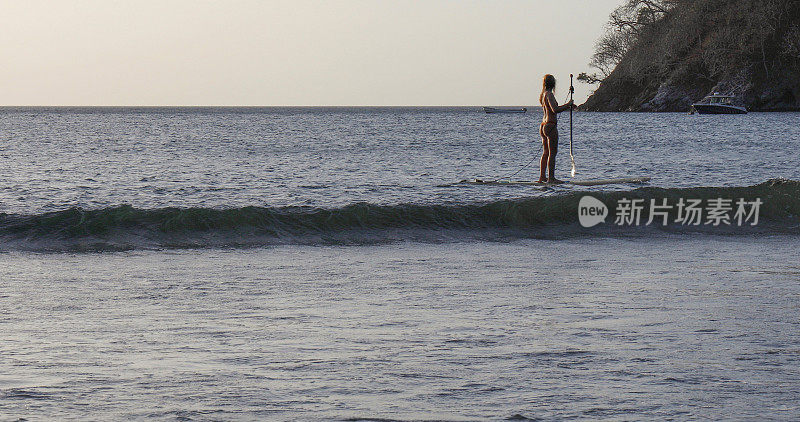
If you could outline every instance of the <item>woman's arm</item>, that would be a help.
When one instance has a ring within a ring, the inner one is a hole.
[[[563,105],[559,106],[555,97],[551,92],[548,92],[545,97],[545,102],[547,105],[549,111],[555,114],[568,110],[575,107],[573,101],[571,100],[567,103]]]
[[[573,100],[570,100],[570,101],[563,105],[559,106],[556,107],[556,112],[559,113],[570,109],[575,107],[574,104]]]
[[[563,105],[559,106],[555,98],[554,94],[548,92],[545,98],[545,103],[547,104],[549,111],[555,114],[568,110],[572,107],[574,107],[574,102],[571,100],[567,103]]]
[[[570,107],[575,107],[574,105],[575,103],[571,100],[567,103],[563,105],[558,105],[558,101],[556,101],[556,96],[552,92],[548,92],[545,97],[545,101],[549,110],[554,113],[561,113],[562,111],[566,111],[570,109]]]

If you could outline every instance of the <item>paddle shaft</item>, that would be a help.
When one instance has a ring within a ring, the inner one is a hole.
[[[573,126],[572,115],[573,109],[572,111],[572,106],[570,106],[570,154],[572,158],[573,152],[572,144],[573,136]],[[574,88],[573,85],[573,74],[570,74],[570,101],[574,100],[573,99]],[[573,161],[573,167],[574,165],[574,159]]]

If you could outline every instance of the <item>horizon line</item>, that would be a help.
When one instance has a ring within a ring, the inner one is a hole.
[[[479,107],[540,107],[540,105],[513,105],[515,104],[503,105],[494,104],[490,105],[0,105],[0,108],[287,108],[291,107],[300,108],[328,107],[333,108],[344,108],[351,107],[374,108],[382,107],[391,108],[399,108],[428,107],[432,108],[451,107],[451,108],[458,107],[466,108]]]

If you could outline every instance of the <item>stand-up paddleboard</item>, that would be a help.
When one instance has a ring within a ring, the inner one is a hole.
[[[457,184],[483,185],[496,186],[526,185],[531,186],[552,186],[565,185],[588,186],[593,186],[615,184],[642,184],[647,182],[652,178],[648,177],[631,177],[627,178],[600,179],[580,180],[571,180],[560,183],[545,183],[530,181],[487,180],[477,179],[464,179]]]

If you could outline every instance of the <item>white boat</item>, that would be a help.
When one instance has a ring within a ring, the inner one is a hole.
[[[692,104],[690,108],[690,114],[698,113],[699,114],[746,114],[747,112],[746,108],[732,104],[733,96],[720,94],[716,92],[714,94],[707,96],[697,103]]]
[[[517,108],[511,107],[483,107],[485,113],[526,113],[528,108],[520,107],[515,107]]]

